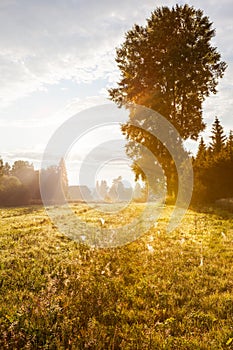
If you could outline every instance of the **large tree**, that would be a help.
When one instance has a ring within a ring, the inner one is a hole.
[[[200,131],[204,129],[204,124],[202,120],[202,102],[211,92],[216,94],[216,87],[226,68],[226,63],[221,61],[221,57],[216,48],[211,45],[211,40],[216,34],[208,17],[204,16],[202,11],[186,5],[177,5],[171,8],[165,7],[157,8],[148,20],[146,26],[135,25],[131,30],[127,32],[125,41],[117,51],[116,61],[121,72],[121,78],[117,87],[109,90],[110,98],[120,106],[132,102],[151,108],[166,117],[177,129],[183,138],[197,138]]]
[[[110,98],[119,106],[133,104],[142,105],[158,112],[171,122],[178,131],[183,139],[191,138],[196,139],[205,126],[202,117],[202,103],[209,94],[217,92],[216,87],[226,68],[226,63],[221,61],[221,57],[216,48],[211,45],[211,40],[216,34],[208,17],[204,16],[202,11],[186,5],[177,6],[171,8],[165,7],[158,8],[152,13],[145,26],[136,25],[126,33],[125,41],[117,51],[116,61],[121,72],[121,78],[117,87],[109,90]],[[138,142],[149,148],[161,161],[168,181],[168,189],[174,187],[175,169],[171,155],[157,139],[144,130],[150,130],[158,135],[153,117],[146,118],[138,113],[130,113],[129,122],[122,126],[122,130],[128,139],[127,150],[128,155],[133,159],[133,169],[137,176],[144,176],[138,165],[142,156]],[[135,122],[139,127],[135,128]]]

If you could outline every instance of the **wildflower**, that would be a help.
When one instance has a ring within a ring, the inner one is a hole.
[[[154,248],[149,244],[147,244],[147,248],[150,253],[153,253],[154,252]]]

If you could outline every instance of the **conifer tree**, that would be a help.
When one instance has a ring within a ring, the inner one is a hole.
[[[230,130],[228,139],[227,140],[226,146],[227,152],[227,154],[231,161],[233,161],[233,131],[231,130]]]
[[[5,175],[9,176],[11,172],[11,167],[8,162],[5,162],[3,170],[4,175]]]
[[[203,137],[201,137],[199,145],[198,150],[195,161],[200,164],[201,163],[203,164],[205,162],[207,153],[207,150]]]
[[[212,134],[210,137],[212,141],[208,149],[206,151],[203,140],[201,140],[196,158],[194,162],[194,195],[193,197],[196,202],[201,201],[206,203],[213,202],[218,199],[233,197],[233,188],[232,184],[233,172],[233,136],[231,131],[227,140],[223,129],[218,118],[216,116],[212,129]],[[206,154],[206,156],[202,156]]]
[[[60,183],[61,188],[64,194],[64,196],[67,196],[68,192],[68,180],[66,167],[65,163],[64,158],[61,158],[60,163],[59,161],[58,171],[58,175]]]
[[[223,129],[217,116],[216,115],[215,120],[212,126],[212,134],[210,137],[212,141],[210,144],[210,149],[213,154],[219,154],[224,148],[226,143],[226,139],[227,139]]]

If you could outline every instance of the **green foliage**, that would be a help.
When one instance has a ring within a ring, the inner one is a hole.
[[[212,141],[207,149],[205,145],[203,139],[201,139],[197,155],[194,161],[194,173],[195,177],[193,197],[193,203],[206,203],[213,202],[222,198],[228,198],[233,197],[233,188],[232,184],[233,172],[233,159],[232,155],[233,150],[232,133],[230,132],[228,139],[224,134],[224,130],[216,116],[212,129],[212,134],[210,137]]]
[[[227,153],[231,161],[233,161],[233,134],[232,130],[230,130],[229,137],[227,140],[226,145],[226,147]]]
[[[119,105],[126,104],[132,102],[148,107],[163,115],[174,125],[184,139],[190,137],[196,139],[200,131],[204,129],[202,118],[202,103],[205,97],[211,93],[216,93],[216,87],[226,68],[225,62],[220,61],[221,57],[216,48],[211,45],[211,40],[216,34],[208,17],[203,15],[203,11],[187,5],[177,5],[171,8],[165,7],[158,7],[151,15],[145,27],[136,25],[131,30],[127,32],[125,41],[117,51],[116,61],[121,72],[121,79],[118,83],[118,87],[109,90],[110,98]]]
[[[18,178],[23,185],[26,189],[28,193],[28,198],[29,196],[30,200],[35,199],[40,199],[39,182],[39,176],[38,171],[35,171],[32,163],[31,165],[28,161],[18,160],[16,161],[15,161],[11,169],[10,174]],[[12,203],[15,204],[16,206],[16,203]]]
[[[3,161],[0,157],[0,178],[4,173],[4,168]]]
[[[120,106],[135,103],[149,108],[159,113],[172,123],[183,139],[191,138],[196,139],[205,126],[202,119],[202,104],[205,98],[211,93],[216,93],[217,80],[222,77],[226,68],[226,63],[221,60],[221,56],[211,43],[211,39],[215,36],[215,32],[209,19],[202,11],[186,4],[173,7],[158,7],[147,21],[145,26],[136,25],[126,33],[125,40],[116,53],[116,61],[121,73],[121,77],[117,87],[109,90],[110,98]],[[165,145],[152,135],[157,135],[161,132],[158,128],[154,115],[144,115],[143,110],[138,113],[130,112],[129,121],[122,126],[122,131],[128,141],[126,150],[128,155],[132,160],[132,168],[135,173],[135,177],[144,179],[145,175],[141,165],[145,158],[142,145],[149,149],[163,167],[167,180],[167,187],[169,196],[176,196],[178,183],[176,167],[170,154]],[[181,140],[174,139],[173,149],[178,149]],[[151,172],[151,177],[157,172],[154,168]],[[154,183],[155,179],[151,178],[147,181]],[[144,130],[151,130],[150,134]],[[150,167],[154,162],[149,162]]]
[[[7,161],[4,165],[3,170],[4,175],[10,176],[11,172],[11,167]]]
[[[207,150],[206,146],[202,137],[201,137],[199,145],[197,154],[195,159],[196,163],[199,163],[197,164],[202,165],[204,163],[205,163],[207,155]]]
[[[5,163],[5,165],[3,161],[0,157],[0,177],[4,175],[10,176],[8,175],[10,175],[10,173],[11,168],[8,162]]]
[[[29,161],[18,160],[16,161],[15,161],[12,167],[11,172],[12,175],[17,177],[20,181],[24,181],[33,173],[34,169],[33,165],[28,162]]]
[[[12,169],[8,162],[4,163],[0,158],[0,206],[8,205],[7,206],[28,204],[32,199],[40,199],[39,186],[39,182],[38,171],[34,171],[33,165],[26,161],[19,160],[14,162]]]
[[[29,194],[27,190],[20,181],[17,177],[3,175],[0,179],[0,204],[3,205],[18,205],[27,204],[29,199]]]
[[[122,248],[95,250],[69,240],[60,234],[48,219],[43,209],[39,207],[1,209],[0,258],[0,349],[89,349],[104,350],[109,349],[150,350],[225,349],[231,349],[233,335],[232,331],[233,315],[232,279],[233,215],[225,212],[206,214],[189,211],[184,219],[181,228],[170,234],[165,233],[164,228],[172,209],[168,207],[158,221],[157,227],[152,229],[141,239]],[[79,211],[84,218],[88,214],[86,206],[79,205],[72,208]],[[89,217],[93,219],[93,211],[90,207]],[[113,218],[119,220],[117,214]]]
[[[6,161],[5,165],[0,157],[0,206],[9,205],[21,205],[36,202],[41,202],[41,198],[39,182],[39,171],[34,170],[34,166],[27,161],[19,160],[15,161],[11,169],[10,165]],[[42,172],[43,176],[42,181],[48,199],[52,202],[64,202],[64,196],[66,196],[68,191],[68,181],[65,163],[62,158],[58,166],[52,166],[47,169],[43,169]]]
[[[43,195],[43,199],[46,200],[46,203],[60,203],[60,204],[65,202],[65,199],[68,195],[68,181],[66,167],[64,159],[62,158],[59,163],[59,165],[52,165],[45,169],[42,169],[40,175],[40,184],[42,191]]]
[[[216,116],[212,128],[212,133],[211,137],[212,141],[210,144],[210,150],[213,154],[217,154],[221,152],[224,148],[225,147],[226,137],[224,134],[223,128],[220,123],[219,119]]]
[[[58,171],[59,175],[61,189],[61,193],[62,191],[65,197],[66,196],[68,195],[68,180],[66,167],[65,163],[64,158],[61,158],[60,162],[59,163]]]

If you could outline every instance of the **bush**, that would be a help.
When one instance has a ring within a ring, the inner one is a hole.
[[[27,189],[22,184],[19,179],[13,176],[2,176],[0,180],[0,205],[5,206],[19,205],[28,204],[29,200],[29,193]]]

